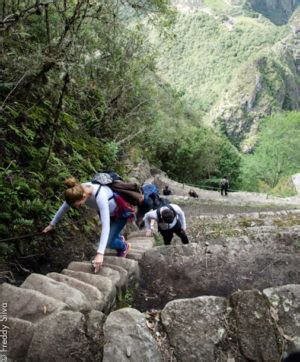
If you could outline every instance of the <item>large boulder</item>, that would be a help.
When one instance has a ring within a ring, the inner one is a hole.
[[[291,284],[267,289],[263,290],[263,292],[268,298],[273,307],[277,313],[279,326],[282,328],[284,334],[288,339],[290,343],[290,349],[300,349],[300,285],[295,285]]]
[[[135,306],[141,310],[152,308],[163,308],[166,303],[175,299],[206,295],[227,296],[239,289],[244,290],[256,288],[261,290],[274,285],[281,285],[298,282],[299,276],[300,254],[273,253],[260,248],[233,253],[222,247],[208,249],[195,244],[188,245],[168,246],[157,247],[151,250],[146,251],[140,264],[141,274],[141,280],[140,287],[135,296]]]
[[[251,290],[247,291],[240,291],[233,293],[230,298],[230,302],[233,309],[232,314],[235,324],[236,336],[241,353],[245,357],[247,361],[279,361],[281,357],[283,343],[282,339],[270,310],[270,303],[264,294],[256,290]]]
[[[151,334],[146,324],[146,320],[143,314],[134,309],[128,308],[124,308],[111,313],[108,317],[103,327],[105,342],[103,356],[103,362],[124,362],[129,360],[133,362],[151,362],[153,361],[158,362],[163,360],[157,344],[154,338]]]
[[[224,319],[226,312],[226,299],[221,297],[204,296],[192,299],[181,299],[170,302],[166,305],[161,314],[161,318],[176,356],[179,361],[199,361],[214,362],[218,343],[220,343],[225,333]]]
[[[35,327],[35,331],[28,352],[28,361],[36,362],[41,361],[45,362],[62,361],[66,362],[85,361],[101,361],[102,357],[102,352],[101,345],[89,337],[86,331],[86,319],[84,315],[79,312],[65,311],[53,315],[37,324]],[[102,313],[98,314],[94,314],[94,318],[99,318],[99,324],[101,327],[103,319]]]

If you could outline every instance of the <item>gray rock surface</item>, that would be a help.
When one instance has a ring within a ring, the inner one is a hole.
[[[139,278],[139,265],[137,261],[128,259],[126,258],[122,258],[114,256],[106,256],[104,259],[104,267],[106,264],[112,264],[117,265],[127,270],[129,278],[129,282],[140,279]]]
[[[146,324],[146,320],[143,314],[134,309],[128,308],[124,308],[111,313],[108,317],[104,325],[104,329],[105,342],[103,356],[103,362],[124,362],[129,360],[133,362],[158,362],[162,361],[161,354],[154,338],[151,334]]]
[[[103,310],[105,307],[105,300],[103,294],[95,287],[91,285],[69,276],[53,272],[47,274],[48,277],[59,282],[61,282],[73,288],[75,288],[85,295],[86,298],[89,302],[93,310]]]
[[[66,269],[62,270],[62,274],[75,278],[81,281],[91,285],[97,288],[103,295],[105,303],[105,310],[107,311],[114,305],[116,297],[116,288],[112,281],[108,277],[104,277],[99,275],[82,272],[78,272]]]
[[[48,296],[56,299],[68,305],[70,309],[74,310],[83,311],[91,310],[92,309],[91,305],[83,293],[82,294],[79,290],[69,286],[69,285],[56,281],[46,276],[39,274],[32,273],[26,279],[21,286],[21,288],[30,289],[38,291]]]
[[[100,270],[97,274],[97,275],[106,277],[110,279],[116,286],[116,287],[121,288],[122,286],[122,281],[123,281],[118,271],[112,269],[108,267],[102,266]],[[78,271],[87,273],[94,274],[94,271],[92,267],[91,263],[85,262],[72,262],[68,265],[67,269],[75,271]]]
[[[65,311],[53,315],[37,324],[35,327],[35,331],[28,352],[28,361],[36,362],[39,361],[47,362],[60,361],[68,362],[83,361],[100,361],[102,356],[101,346],[94,346],[95,342],[88,338],[85,331],[85,326],[86,320],[83,314],[79,312]],[[101,315],[100,317],[100,324],[101,322]]]
[[[29,346],[31,342],[34,330],[34,327],[32,323],[21,319],[15,318],[9,318],[5,324],[8,328],[8,351],[7,356],[13,360],[22,359],[26,356]]]
[[[247,360],[254,361],[279,361],[281,357],[283,342],[274,320],[270,311],[270,303],[264,294],[256,290],[250,290],[248,291],[240,291],[233,293],[230,299],[230,303],[233,309],[233,318],[235,319],[236,331],[236,335],[241,353]]]
[[[234,253],[219,248],[210,250],[195,244],[177,246],[164,246],[155,248],[146,252],[140,264],[141,272],[141,282],[140,287],[136,294],[134,306],[141,310],[152,308],[162,308],[169,301],[180,298],[194,297],[204,295],[227,296],[239,289],[244,290],[256,288],[261,290],[274,285],[281,285],[295,283],[299,280],[300,272],[298,266],[300,262],[300,254],[276,253],[257,247],[256,251],[249,253],[243,250],[239,253]]]
[[[32,290],[23,288],[19,288],[5,283],[0,286],[0,301],[7,301],[8,305],[8,315],[14,318],[18,318],[26,320],[31,322],[35,322],[46,317],[55,312],[59,312],[70,308],[66,304],[51,297],[49,297],[37,291]]]
[[[288,339],[291,344],[290,349],[300,349],[300,285],[294,285],[292,284],[266,289],[262,292],[267,296],[269,300],[276,312],[278,317],[278,324],[282,329],[284,334]]]
[[[171,344],[174,348],[174,352],[178,361],[197,361],[214,362],[215,358],[216,345],[221,341],[225,333],[224,319],[226,311],[226,299],[220,297],[204,296],[192,299],[181,299],[172,301],[166,305],[161,314],[162,322],[167,332]]]
[[[100,312],[101,311],[92,310],[86,317],[86,333],[89,338],[98,343],[100,342],[101,347],[103,347],[104,343],[103,326],[106,317],[104,313]]]

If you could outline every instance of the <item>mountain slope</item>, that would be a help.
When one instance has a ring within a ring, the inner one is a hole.
[[[162,77],[174,87],[194,111],[201,115],[206,124],[214,125],[226,134],[234,144],[239,145],[245,151],[252,147],[255,141],[256,132],[260,119],[274,111],[299,109],[299,89],[300,80],[296,65],[296,55],[298,47],[297,23],[299,18],[295,16],[288,26],[277,26],[264,17],[252,11],[247,2],[237,1],[207,0],[199,3],[199,7],[192,7],[192,2],[184,1],[176,1],[177,8],[185,11],[178,14],[173,30],[175,38],[166,40],[160,40],[159,44],[161,52],[159,66]]]

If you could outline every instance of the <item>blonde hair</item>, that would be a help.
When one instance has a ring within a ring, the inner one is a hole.
[[[65,190],[64,194],[66,202],[70,205],[72,205],[77,201],[81,200],[82,199],[84,194],[84,190],[82,186],[74,177],[71,177],[67,179],[63,182],[69,187],[67,188],[69,189]]]

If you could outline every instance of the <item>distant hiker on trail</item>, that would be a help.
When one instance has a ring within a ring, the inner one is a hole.
[[[163,190],[163,195],[167,196],[172,194],[172,192],[168,185],[165,185],[164,189]]]
[[[193,190],[190,190],[189,192],[189,196],[195,198],[199,198],[198,194]]]
[[[102,224],[102,230],[98,249],[95,257],[92,263],[96,274],[103,264],[104,252],[107,246],[117,251],[117,256],[125,258],[130,249],[130,244],[126,242],[124,237],[120,235],[121,230],[123,229],[128,220],[133,218],[134,214],[134,208],[129,205],[120,195],[114,193],[109,186],[94,183],[90,182],[80,183],[73,177],[64,180],[68,188],[64,193],[65,201],[56,213],[50,223],[43,231],[44,234],[52,230],[63,215],[66,212],[72,207],[78,208],[85,204],[91,208],[97,210]]]
[[[146,228],[146,235],[151,237],[152,233],[151,224],[151,220],[157,221],[158,225],[158,230],[163,237],[165,245],[170,245],[171,241],[173,237],[174,233],[179,236],[183,244],[188,244],[189,242],[188,238],[186,234],[186,222],[184,213],[181,208],[177,205],[173,204],[169,204],[161,207],[156,210],[153,210],[146,213],[144,217],[144,220]]]
[[[229,182],[226,176],[224,176],[220,183],[220,184],[221,193],[222,197],[224,192],[226,197],[228,194]]]

